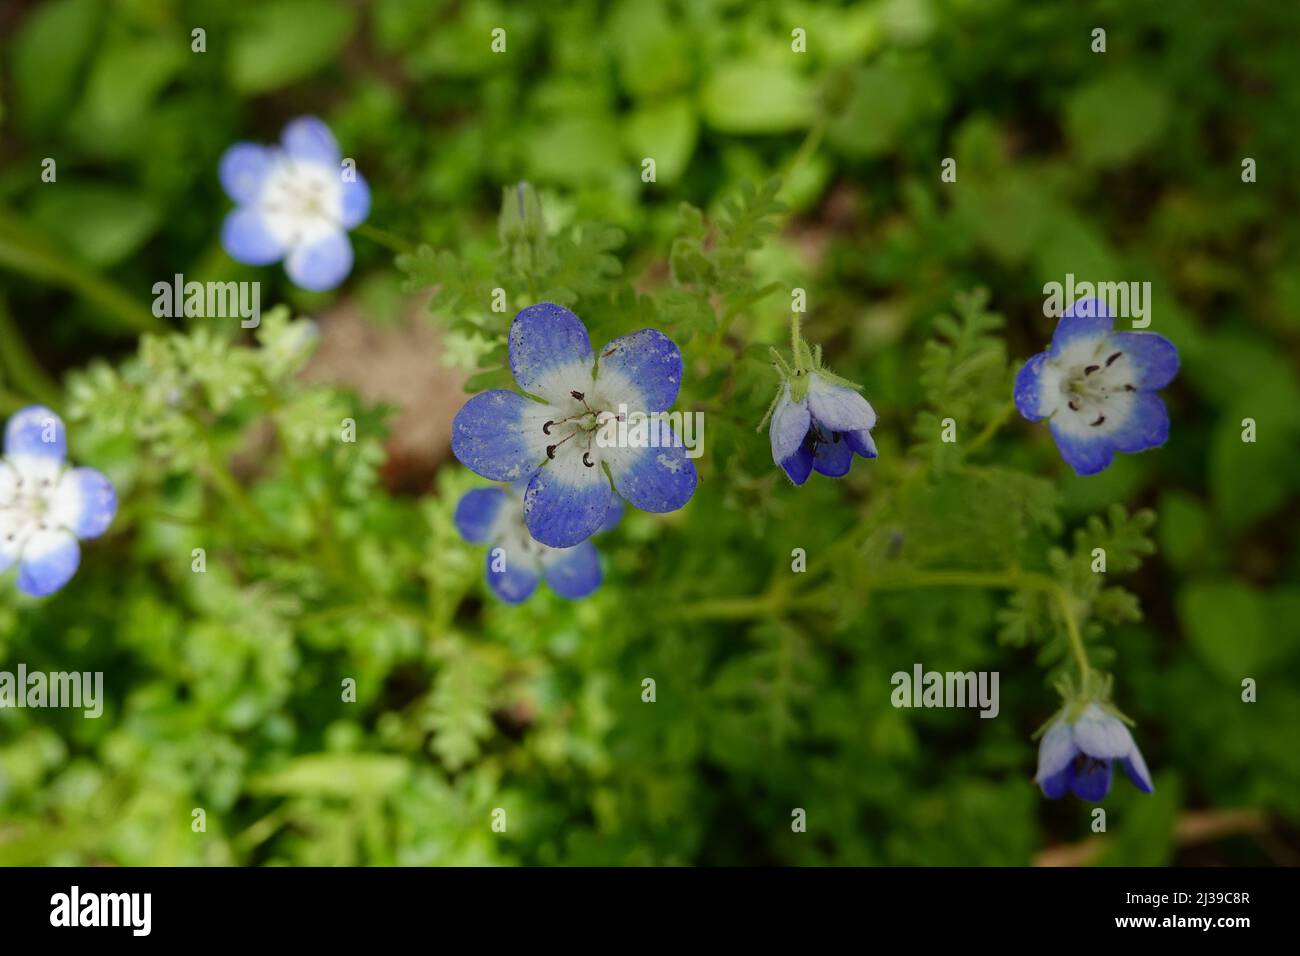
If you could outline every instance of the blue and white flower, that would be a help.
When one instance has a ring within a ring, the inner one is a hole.
[[[1074,303],[1060,320],[1048,351],[1035,355],[1017,374],[1014,396],[1017,409],[1029,421],[1049,420],[1050,431],[1065,461],[1080,475],[1093,475],[1110,466],[1115,452],[1133,453],[1163,445],[1168,438],[1170,423],[1164,403],[1155,392],[1170,383],[1179,369],[1179,355],[1173,343],[1155,332],[1115,332],[1112,318],[1099,300],[1091,299]]]
[[[459,461],[478,474],[493,481],[527,482],[523,510],[528,532],[539,542],[553,548],[569,548],[586,539],[603,525],[616,495],[641,510],[660,513],[681,509],[695,492],[698,474],[681,440],[662,416],[676,400],[683,369],[681,354],[671,339],[655,329],[645,329],[613,340],[596,355],[583,322],[569,310],[553,303],[541,303],[524,309],[513,319],[508,338],[509,361],[515,380],[528,396],[500,388],[471,397],[453,421],[452,448]],[[634,447],[613,446],[595,441],[598,432],[623,413],[648,415],[651,443]]]
[[[773,460],[797,486],[805,483],[813,470],[829,477],[838,478],[849,472],[854,454],[870,459],[877,457],[877,450],[870,432],[877,420],[875,410],[858,391],[861,387],[834,374],[823,366],[820,346],[811,349],[803,342],[796,322],[792,336],[794,363],[791,367],[776,349],[771,350],[775,368],[781,377],[781,385],[759,428],[770,420],[769,435]]]
[[[66,430],[57,414],[42,406],[30,406],[15,413],[5,426],[4,453],[0,461],[0,574],[17,564],[19,591],[34,597],[44,597],[61,589],[74,575],[80,563],[79,539],[93,539],[107,531],[117,507],[115,490],[105,476],[92,468],[66,467]]]
[[[526,484],[519,483],[506,488],[496,487],[471,490],[460,499],[454,517],[455,523],[465,541],[489,544],[485,571],[488,585],[505,603],[519,603],[531,596],[543,578],[553,591],[565,598],[578,599],[591,594],[603,581],[597,550],[589,539],[569,548],[557,549],[540,543],[531,536],[525,523],[523,506]],[[614,497],[605,521],[598,531],[608,530],[617,524],[622,514],[622,503]]]
[[[1098,803],[1108,794],[1112,782],[1114,761],[1119,760],[1130,780],[1143,792],[1150,793],[1154,790],[1151,776],[1139,748],[1122,720],[1104,710],[1095,701],[1087,704],[1076,719],[1071,720],[1064,714],[1051,725],[1040,741],[1038,767],[1035,779],[1047,797],[1055,799],[1070,791],[1082,799]]]
[[[355,169],[342,163],[338,144],[325,123],[307,115],[289,122],[278,146],[265,146],[244,142],[231,146],[220,159],[219,174],[223,188],[238,207],[226,216],[222,231],[222,244],[231,257],[244,264],[260,266],[284,260],[286,272],[295,284],[312,292],[334,289],[351,271],[354,253],[346,231],[363,223],[370,209],[370,190],[365,180]]]

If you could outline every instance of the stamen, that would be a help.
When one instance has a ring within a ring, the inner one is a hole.
[[[1093,427],[1099,426],[1104,423],[1105,419],[1105,414],[1099,414],[1098,418],[1094,421],[1089,424]]]
[[[1099,370],[1100,366],[1096,365],[1090,365],[1085,368],[1084,372],[1085,376],[1089,375],[1098,370]]]
[[[1073,411],[1078,412],[1080,409],[1080,407],[1076,400],[1072,399],[1067,402],[1069,408]]]
[[[549,435],[551,426],[556,423],[552,420],[548,420],[542,427],[544,434]]]
[[[589,468],[594,467],[594,462],[590,460],[590,451],[583,452],[582,459],[584,465]]]
[[[555,458],[555,452],[558,447],[574,437],[577,432],[572,432],[562,440],[554,444],[547,446],[546,450],[548,458],[552,460]]]
[[[1132,392],[1136,391],[1135,386],[1131,384],[1127,384],[1123,387],[1125,391]]]
[[[1107,358],[1105,363],[1107,367],[1114,363],[1117,359],[1121,357],[1123,353],[1121,352],[1116,352],[1111,355]]]

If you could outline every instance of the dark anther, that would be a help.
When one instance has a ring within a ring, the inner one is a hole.
[[[542,430],[543,430],[544,434],[549,435],[551,426],[556,423],[552,420],[548,420],[548,421],[544,423]]]
[[[572,390],[570,394],[575,399],[581,401],[585,400],[585,395],[581,392],[576,390]]]
[[[1120,358],[1123,352],[1116,352],[1111,355],[1107,358],[1105,363],[1108,367],[1119,358]]]
[[[1099,426],[1104,423],[1105,419],[1105,414],[1099,414],[1098,419],[1089,424],[1094,427]]]
[[[557,450],[558,445],[547,445],[546,451],[548,458],[552,460],[555,458],[556,448]]]
[[[1101,367],[1097,365],[1090,365],[1085,368],[1084,373],[1085,375],[1089,375],[1098,370]]]
[[[1073,399],[1068,402],[1068,406],[1071,410],[1076,412],[1080,410],[1080,405]]]
[[[1127,384],[1123,387],[1125,391],[1132,392],[1136,391],[1135,386],[1131,384]]]
[[[616,352],[618,348],[617,346],[608,349],[601,354],[601,358],[606,358],[610,356]]]
[[[590,452],[584,452],[582,458],[583,464],[587,467],[594,467],[594,462],[590,460]]]

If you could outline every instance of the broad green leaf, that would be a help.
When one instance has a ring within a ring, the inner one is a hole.
[[[1169,110],[1168,98],[1161,88],[1138,73],[1124,72],[1101,77],[1076,92],[1065,105],[1065,125],[1073,149],[1085,163],[1100,166],[1120,165],[1132,159],[1158,139],[1163,130]]]
[[[101,5],[94,0],[58,0],[34,7],[21,25],[13,47],[13,74],[18,117],[26,125],[35,130],[50,129],[62,118],[75,99],[81,72],[90,53],[98,28]]]
[[[152,235],[161,222],[162,212],[155,202],[145,194],[116,187],[59,182],[58,186],[38,190],[31,213],[32,219],[84,260],[95,266],[104,267],[114,265],[132,254]]]
[[[377,754],[346,754],[318,753],[296,757],[280,769],[254,777],[249,782],[250,792],[271,795],[353,797],[363,795],[382,795],[399,786],[406,778],[411,767],[403,757]]]
[[[704,82],[701,93],[701,106],[705,121],[714,128],[727,133],[748,134],[769,134],[790,132],[810,126],[816,107],[816,98],[812,82],[791,66],[753,61],[734,61],[718,67]]]
[[[248,22],[235,37],[232,43],[228,65],[232,85],[238,92],[253,94],[279,89],[305,77],[328,64],[351,36],[355,18],[352,8],[334,0],[279,0],[256,6]]]
[[[1257,592],[1243,583],[1232,580],[1219,580],[1190,583],[1183,587],[1177,598],[1178,613],[1184,632],[1202,659],[1223,678],[1234,681],[1251,676],[1262,655],[1267,636],[1264,606]]]
[[[628,116],[624,129],[625,142],[633,159],[639,164],[643,158],[652,158],[656,162],[656,182],[669,183],[676,181],[685,170],[695,146],[697,134],[697,123],[693,104],[687,98],[675,98],[657,102],[653,101],[635,110]]]

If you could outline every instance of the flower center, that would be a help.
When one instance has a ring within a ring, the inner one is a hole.
[[[52,509],[55,482],[53,478],[46,476],[36,478],[18,475],[6,500],[0,500],[0,541],[9,546],[16,544],[20,547],[33,534],[48,529],[47,518]]]
[[[616,415],[610,410],[593,408],[584,392],[574,390],[569,393],[575,401],[581,404],[583,410],[567,417],[547,420],[542,426],[543,433],[550,439],[557,439],[546,446],[547,459],[554,460],[562,447],[568,445],[577,453],[579,449],[584,467],[595,468],[598,462],[598,450],[595,445],[595,433]]]
[[[342,187],[338,172],[324,165],[294,160],[285,156],[268,177],[257,205],[265,216],[268,229],[277,239],[289,246],[313,242],[339,229],[342,212],[341,203]]]
[[[1061,385],[1062,395],[1069,410],[1076,415],[1086,418],[1088,426],[1099,427],[1104,424],[1113,396],[1137,390],[1127,379],[1131,373],[1122,351],[1112,351],[1103,359],[1076,366],[1062,376]]]

